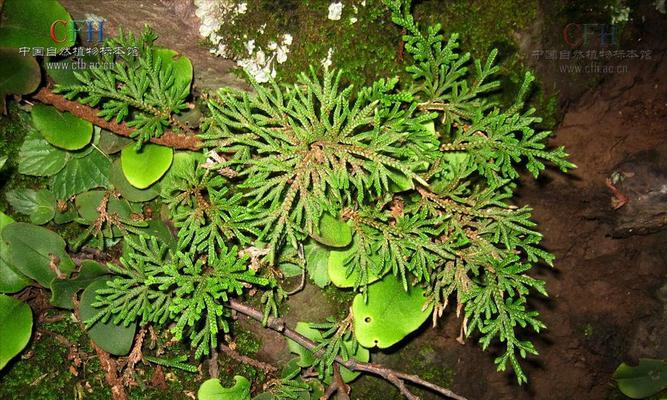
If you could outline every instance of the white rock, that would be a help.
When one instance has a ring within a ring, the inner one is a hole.
[[[341,2],[334,2],[329,5],[328,12],[328,19],[333,20],[341,20],[342,10],[344,6]]]

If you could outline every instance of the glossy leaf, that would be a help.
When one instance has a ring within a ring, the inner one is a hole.
[[[432,306],[425,307],[426,300],[423,289],[416,287],[410,287],[408,292],[404,291],[403,284],[393,275],[388,275],[380,281],[368,286],[367,303],[363,294],[358,294],[353,301],[352,311],[354,316],[354,332],[359,343],[365,347],[372,347],[387,348],[397,343],[409,334],[419,328],[431,314]]]
[[[121,153],[121,162],[122,170],[129,183],[135,187],[141,189],[147,188],[160,179],[168,171],[173,159],[173,150],[170,148],[153,144],[144,144],[138,152],[134,144],[133,144],[124,148]]]
[[[42,104],[35,104],[32,109],[31,113],[34,126],[41,132],[43,136],[48,142],[57,147],[68,150],[76,150],[81,149],[91,142],[93,134],[93,127],[91,123],[75,116],[68,112],[61,112],[54,107]]]
[[[321,288],[326,287],[330,282],[329,276],[327,270],[327,266],[329,255],[329,251],[325,248],[317,243],[313,243],[305,244],[304,249],[304,255],[306,259],[306,268],[309,276],[315,284]]]
[[[64,279],[57,279],[51,282],[51,297],[50,301],[53,306],[69,309],[73,309],[72,298],[75,293],[87,287],[92,283],[109,272],[106,268],[97,262],[92,260],[84,260],[81,264],[81,268],[76,278]]]
[[[633,399],[644,399],[658,393],[667,388],[667,361],[655,359],[640,359],[638,366],[632,367],[624,363],[618,367],[613,376],[617,383],[619,390],[625,395]]]
[[[22,174],[38,176],[51,176],[63,169],[70,157],[69,153],[53,146],[45,140],[39,131],[31,129],[28,133],[19,152],[19,172]]]
[[[15,293],[23,289],[30,283],[30,279],[15,271],[9,264],[9,259],[8,248],[4,244],[0,235],[0,294],[1,293]],[[1,212],[0,213],[0,234],[4,227],[14,222],[12,218]]]
[[[319,234],[315,233],[311,235],[314,239],[323,244],[332,247],[345,247],[352,241],[352,231],[349,225],[343,221],[336,218],[328,213],[324,213],[321,217],[319,223]]]
[[[28,343],[31,336],[33,319],[30,307],[26,304],[18,300],[8,296],[0,294],[0,369],[4,368],[8,362],[22,351]]]
[[[101,348],[107,352],[115,355],[122,356],[128,354],[132,346],[136,329],[136,322],[126,326],[116,325],[110,321],[106,322],[98,321],[87,330],[87,332],[91,339]],[[95,316],[98,310],[91,306],[95,301],[96,295],[96,291],[106,287],[106,280],[102,278],[95,281],[86,287],[81,297],[80,304],[80,315],[83,322]]]
[[[93,223],[99,217],[99,213],[98,209],[103,199],[106,192],[99,190],[85,192],[76,196],[75,203],[77,210],[82,219],[89,223]],[[115,214],[124,219],[128,219],[131,215],[131,210],[129,204],[124,200],[118,199],[112,196],[109,196],[107,206],[107,214]]]
[[[55,27],[55,36],[58,42],[54,41],[50,35],[51,26],[55,20],[71,21],[71,17],[57,0],[40,0],[36,1],[16,0],[5,0],[2,9],[2,17],[0,21],[0,47],[52,47],[61,48],[73,46],[76,39],[68,35],[67,25],[58,23]]]
[[[120,160],[116,160],[112,165],[109,178],[115,189],[121,193],[122,197],[129,201],[136,202],[145,202],[153,199],[159,195],[159,189],[156,184],[144,189],[139,189],[133,186],[126,178],[122,170]]]
[[[235,384],[231,387],[227,388],[223,387],[218,379],[208,379],[199,388],[197,395],[197,400],[250,400],[251,392],[251,383],[244,376],[234,376]]]
[[[42,286],[49,287],[52,280],[56,278],[59,272],[62,276],[66,276],[73,271],[75,266],[65,249],[66,244],[59,235],[45,228],[25,223],[11,223],[2,230],[2,238],[7,246],[8,260],[11,266],[18,272],[37,281]]]
[[[165,48],[154,48],[154,54],[161,59],[163,69],[169,64],[173,69],[175,84],[179,87],[186,85],[190,87],[193,77],[193,68],[189,59],[185,56],[173,50]]]
[[[8,49],[0,48],[0,79],[0,113],[5,109],[5,96],[12,94],[22,95],[30,93],[36,90],[41,80],[41,74],[39,66],[34,57],[21,55],[17,49]]]
[[[334,249],[329,252],[327,263],[327,270],[329,278],[334,285],[341,288],[349,288],[354,287],[359,279],[359,266],[346,265],[357,251],[356,234],[353,238],[352,244],[347,249]],[[381,278],[371,270],[369,270],[368,284],[374,282]]]

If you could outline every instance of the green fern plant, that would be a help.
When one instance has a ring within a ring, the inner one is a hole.
[[[190,94],[190,79],[184,78],[192,74],[189,62],[182,66],[169,59],[176,53],[153,46],[157,36],[148,26],[140,36],[120,32],[118,36],[107,40],[104,46],[128,49],[136,49],[137,55],[129,51],[120,55],[109,53],[100,55],[99,62],[112,66],[111,68],[93,68],[74,73],[80,84],[74,85],[58,85],[55,90],[69,99],[76,99],[83,104],[101,108],[98,115],[108,121],[114,119],[119,123],[127,120],[127,125],[135,129],[131,136],[138,138],[138,145],[153,138],[161,136],[168,128],[188,132],[191,128],[175,117],[188,108],[186,99]]]
[[[392,345],[414,331],[430,316],[435,325],[454,301],[457,316],[462,313],[461,338],[477,337],[483,349],[498,343],[505,349],[495,361],[501,372],[510,364],[520,384],[528,381],[519,360],[538,353],[532,342],[522,338],[524,328],[540,332],[545,326],[526,302],[534,292],[547,296],[544,282],[527,275],[536,264],[553,265],[553,256],[539,246],[542,238],[531,218],[531,209],[513,204],[514,190],[523,167],[536,177],[550,164],[565,172],[573,168],[563,148],[546,149],[547,133],[533,128],[540,119],[524,107],[533,77],[527,74],[513,105],[506,110],[488,100],[488,94],[499,89],[494,50],[483,63],[460,51],[456,34],[445,40],[438,25],[423,30],[413,19],[408,0],[385,0],[395,23],[403,28],[409,80],[381,79],[362,89],[344,85],[344,72],[312,69],[291,86],[272,81],[266,86],[251,81],[252,93],[228,88],[204,99],[209,111],[196,138],[199,154],[176,152],[148,143],[170,132],[193,133],[178,117],[187,109],[192,73],[189,62],[173,61],[173,52],[153,46],[155,35],[148,29],[139,38],[123,33],[108,44],[138,47],[140,56],[102,55],[114,68],[89,70],[75,75],[80,84],[57,86],[59,94],[96,108],[102,118],[129,125],[137,142],[121,151],[121,171],[112,184],[106,176],[71,190],[64,202],[86,198],[85,190],[101,187],[107,189],[76,248],[90,240],[90,235],[120,237],[112,228],[123,227],[122,257],[97,271],[106,283],[95,293],[93,316],[85,321],[87,328],[100,324],[169,326],[174,338],[189,340],[198,359],[217,348],[221,333],[230,333],[231,309],[239,298],[263,305],[259,318],[268,329],[311,338],[309,353],[290,347],[302,356],[300,367],[268,386],[271,396],[294,399],[313,387],[299,377],[303,368],[315,368],[321,381],[336,380],[334,362],[346,366],[349,380],[357,376],[353,367],[368,360],[368,347],[385,345],[374,336],[391,336],[384,347]],[[322,287],[331,283],[357,292],[348,319],[299,326],[294,334],[275,318],[291,293],[286,288],[285,270],[295,268],[303,283],[308,275]],[[174,230],[159,233],[146,222],[108,213],[110,196],[118,197],[116,190],[135,204],[157,199]],[[137,179],[125,169],[141,169],[143,156],[154,167],[149,179]],[[184,359],[164,360],[152,357],[149,361],[192,371]],[[106,169],[112,165],[112,151],[99,152]],[[67,160],[75,153],[52,149],[49,153]],[[396,310],[377,306],[381,301],[396,301]],[[247,380],[238,385],[249,399],[250,386]],[[379,333],[372,330],[373,319],[383,319]],[[88,134],[82,145],[98,148]],[[356,315],[354,310],[367,310],[373,317]],[[59,170],[34,172],[48,177]],[[212,382],[206,389],[217,390],[220,382]],[[43,148],[41,141],[30,146]]]

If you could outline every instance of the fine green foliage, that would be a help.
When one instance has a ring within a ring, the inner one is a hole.
[[[9,267],[53,290],[53,302],[67,309],[73,305],[65,297],[85,288],[81,311],[92,338],[115,355],[128,353],[136,326],[169,326],[175,340],[188,340],[197,359],[216,348],[222,335],[230,332],[232,300],[243,299],[263,305],[264,324],[278,314],[297,276],[304,285],[307,275],[316,285],[349,288],[356,294],[347,319],[297,325],[296,330],[318,344],[309,351],[291,342],[290,349],[299,355],[297,370],[268,386],[267,397],[297,399],[314,389],[310,382],[297,379],[300,368],[314,368],[323,382],[331,382],[336,357],[369,361],[369,347],[390,348],[415,331],[430,317],[436,325],[452,301],[461,320],[461,338],[478,338],[483,349],[500,344],[502,351],[496,362],[499,371],[511,366],[520,384],[528,380],[518,361],[538,352],[531,342],[522,338],[524,329],[539,331],[545,327],[527,301],[534,292],[546,296],[545,283],[528,275],[535,264],[553,265],[553,256],[540,247],[541,236],[531,218],[531,208],[514,205],[514,191],[522,169],[537,177],[549,164],[565,172],[572,167],[563,148],[549,150],[545,142],[551,133],[534,130],[540,120],[523,107],[533,77],[528,73],[512,107],[502,108],[488,99],[499,88],[495,50],[483,62],[459,51],[457,35],[444,38],[438,25],[423,30],[413,19],[408,0],[385,0],[395,23],[403,29],[408,79],[383,78],[362,89],[344,85],[344,72],[327,69],[300,74],[295,84],[251,82],[252,93],[228,88],[204,99],[208,110],[200,129],[201,151],[193,154],[146,143],[168,131],[192,134],[182,118],[193,75],[191,63],[171,50],[154,47],[155,35],[148,29],[139,37],[123,34],[106,42],[109,46],[138,47],[140,55],[103,55],[100,60],[112,63],[112,69],[93,69],[74,74],[78,83],[57,86],[59,93],[99,109],[100,116],[133,126],[137,144],[114,140],[98,129],[75,144],[59,142],[44,129],[31,133],[21,149],[19,169],[28,174],[50,177],[50,197],[39,191],[10,192],[9,201],[16,210],[30,215],[34,223],[74,221],[86,227],[76,240],[69,240],[69,250],[78,251],[84,244],[122,248],[122,256],[105,267],[72,264],[61,237],[45,229],[20,223],[9,224],[1,233],[9,245]],[[228,390],[216,380],[205,382],[199,395],[249,397],[250,383],[244,379]],[[188,370],[185,359],[163,360],[153,357],[152,362]],[[343,380],[353,380],[358,372],[341,369]],[[33,122],[39,126],[41,109],[33,109]]]
[[[101,55],[99,61],[113,65],[111,69],[99,68],[88,69],[75,74],[80,84],[56,86],[56,90],[70,99],[77,98],[81,103],[102,108],[99,115],[107,120],[115,119],[116,122],[127,121],[128,125],[136,129],[132,135],[139,140],[138,145],[155,137],[161,136],[168,128],[185,131],[189,128],[173,117],[188,108],[185,100],[189,96],[192,71],[190,66],[188,79],[188,69],[179,61],[174,61],[167,52],[155,52],[152,45],[157,37],[154,32],[147,28],[139,37],[122,33],[116,38],[110,39],[104,44],[111,47],[138,48],[138,54],[127,54],[119,55],[109,54]]]
[[[123,356],[128,354],[132,346],[136,329],[136,323],[125,325],[117,325],[109,321],[99,321],[89,326],[87,330],[90,337],[97,345],[105,351],[115,355]],[[107,278],[98,278],[88,285],[81,295],[79,311],[81,319],[85,321],[95,316],[97,311],[92,305],[95,301],[97,291],[106,287]]]
[[[378,112],[378,105],[394,97],[387,94],[395,87],[396,81],[382,82],[371,89],[360,91],[353,97],[353,87],[340,88],[341,72],[326,71],[320,80],[312,69],[310,74],[301,74],[297,84],[284,88],[275,83],[267,88],[254,83],[255,95],[230,89],[221,91],[219,99],[209,102],[213,116],[208,122],[208,130],[204,136],[209,146],[235,152],[230,160],[218,163],[219,168],[232,168],[243,180],[239,186],[250,200],[247,206],[253,210],[253,225],[259,226],[262,232],[259,238],[269,243],[269,259],[274,261],[276,251],[286,241],[294,247],[308,235],[319,235],[319,221],[326,210],[338,216],[342,203],[365,202],[371,196],[383,195],[390,191],[390,183],[403,179],[426,183],[415,172],[423,162],[424,149],[435,146],[433,137],[425,135],[421,122],[430,119],[429,114],[415,117],[416,106],[402,107],[398,101]],[[395,95],[398,100],[405,99],[403,95]]]
[[[217,336],[219,331],[229,332],[228,311],[223,307],[231,295],[238,296],[242,294],[246,284],[267,285],[269,280],[257,276],[249,269],[245,258],[237,258],[238,249],[222,247],[219,252],[200,253],[194,246],[181,246],[179,251],[173,251],[154,237],[125,237],[126,251],[119,265],[109,264],[108,268],[117,276],[107,283],[107,287],[98,290],[97,302],[92,305],[100,310],[95,316],[87,319],[86,324],[91,327],[98,321],[110,321],[127,326],[138,321],[143,325],[150,322],[164,324],[168,321],[175,322],[171,330],[177,340],[187,336],[196,350],[196,357],[209,353],[209,349],[217,347]]]

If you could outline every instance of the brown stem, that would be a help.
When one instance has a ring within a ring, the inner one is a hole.
[[[209,376],[212,378],[219,378],[219,372],[218,359],[219,355],[218,350],[217,348],[212,348],[211,351],[211,356],[209,362]]]
[[[258,369],[262,370],[269,374],[274,374],[278,369],[274,366],[241,354],[234,350],[223,342],[220,346],[220,350],[226,355],[231,358],[243,364],[246,364]]]
[[[118,374],[118,368],[114,359],[105,351],[96,345],[92,339],[90,341],[91,346],[96,352],[102,368],[105,372],[105,378],[107,383],[111,388],[112,396],[113,400],[127,400],[127,395],[125,391],[123,382],[121,378]],[[78,321],[82,331],[86,331],[80,316],[79,309],[79,302],[75,293],[72,298],[74,309],[74,313]]]
[[[349,386],[344,382],[340,373],[340,369],[339,364],[335,363],[333,367],[333,379],[331,383],[327,388],[324,394],[319,400],[326,400],[330,399],[333,395],[337,393],[339,400],[350,400],[349,394],[350,390]]]
[[[468,400],[464,397],[459,395],[448,389],[439,386],[424,380],[418,376],[404,373],[397,371],[375,364],[359,362],[351,358],[345,361],[341,356],[336,356],[335,361],[339,364],[353,371],[365,372],[371,374],[379,376],[396,386],[405,397],[410,400],[417,400],[420,398],[410,392],[405,383],[409,382],[413,384],[427,388],[434,392],[453,399],[460,400]],[[283,320],[271,317],[269,317],[266,327],[277,332],[307,349],[311,351],[317,347],[317,344],[311,340],[286,326]],[[228,307],[257,321],[263,321],[264,317],[262,312],[256,309],[232,299],[230,299]],[[325,349],[321,349],[314,353],[316,357],[321,355]]]
[[[69,112],[78,117],[88,121],[102,128],[122,136],[129,137],[136,129],[129,127],[125,122],[118,123],[113,119],[108,121],[103,118],[98,116],[98,110],[75,101],[68,100],[63,96],[54,93],[46,87],[43,87],[32,96],[32,98],[43,103],[51,105],[63,112]],[[202,143],[198,136],[167,131],[157,138],[151,138],[150,141],[154,143],[177,149],[197,150],[201,148]]]

